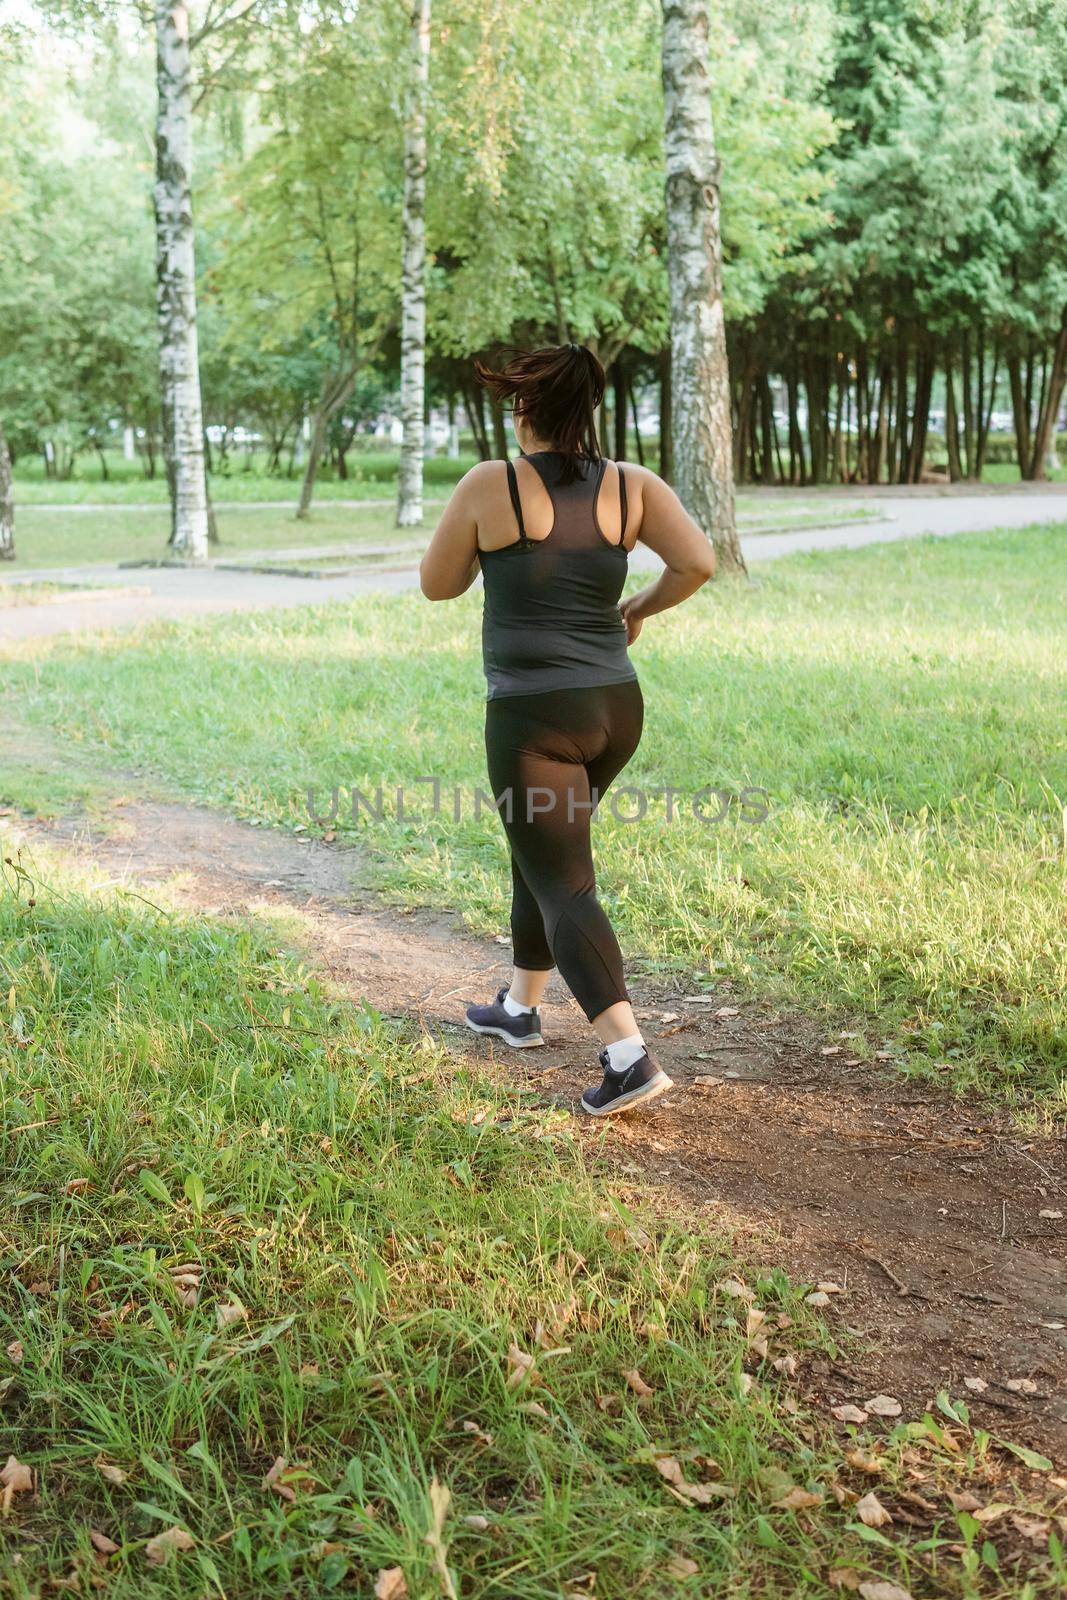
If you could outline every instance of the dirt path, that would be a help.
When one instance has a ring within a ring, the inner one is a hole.
[[[830,1278],[847,1290],[826,1313],[840,1328],[877,1342],[853,1345],[838,1365],[826,1360],[805,1376],[816,1401],[859,1403],[880,1391],[900,1398],[906,1417],[919,1414],[942,1388],[967,1401],[977,1425],[1067,1462],[1067,1222],[1040,1213],[1067,1213],[1067,1167],[1064,1138],[1026,1136],[1004,1116],[943,1097],[855,1060],[847,1037],[829,1041],[813,1022],[723,996],[696,1004],[687,988],[636,986],[636,1005],[677,1090],[643,1115],[603,1125],[576,1122],[591,1159],[634,1165],[690,1208],[706,1208],[743,1233],[749,1253],[814,1282]],[[507,947],[469,937],[445,915],[400,912],[374,899],[359,854],[326,841],[249,827],[203,808],[130,800],[113,806],[106,829],[84,817],[17,822],[20,834],[67,848],[148,894],[163,880],[185,905],[218,914],[293,913],[301,922],[301,940],[341,987],[384,1012],[415,1018],[458,1051],[499,1052],[510,1075],[572,1105],[597,1072],[585,1022],[557,987],[545,1014],[552,1045],[522,1054],[473,1037],[461,1024],[464,1003],[488,996],[506,972]],[[1037,1386],[1030,1394],[1007,1385],[1022,1378]],[[969,1377],[989,1385],[979,1393],[964,1386]]]

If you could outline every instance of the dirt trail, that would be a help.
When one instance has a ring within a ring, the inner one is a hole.
[[[724,996],[698,1005],[688,989],[635,985],[635,1003],[677,1090],[645,1114],[604,1124],[576,1123],[591,1159],[632,1164],[692,1208],[708,1208],[744,1234],[750,1253],[814,1282],[829,1278],[848,1289],[827,1312],[836,1324],[876,1342],[855,1346],[840,1366],[824,1360],[805,1376],[816,1401],[860,1402],[879,1391],[897,1396],[912,1417],[943,1388],[966,1400],[978,1425],[1067,1462],[1067,1223],[1039,1213],[1067,1211],[1067,1167],[1064,1138],[1028,1137],[1002,1115],[914,1086],[870,1064],[854,1064],[847,1038],[834,1056],[816,1023]],[[545,1020],[552,1045],[520,1054],[471,1035],[460,1025],[465,1002],[487,997],[507,971],[508,948],[463,934],[448,916],[386,908],[371,892],[357,852],[316,839],[247,826],[203,808],[132,800],[113,807],[106,829],[85,817],[19,822],[19,833],[61,845],[147,893],[162,880],[188,906],[222,914],[298,911],[307,945],[337,983],[383,1012],[418,1018],[457,1051],[499,1052],[510,1075],[572,1105],[597,1072],[587,1027],[560,987],[550,991]],[[1032,1394],[1006,1387],[1020,1378],[1037,1385]],[[972,1394],[966,1378],[982,1378],[989,1388]]]

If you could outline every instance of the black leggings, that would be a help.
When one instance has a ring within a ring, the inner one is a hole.
[[[486,742],[490,783],[511,849],[513,888],[511,921],[514,963],[523,970],[545,971],[556,965],[590,1021],[613,1004],[628,1000],[618,943],[607,916],[596,899],[590,828],[593,808],[638,747],[643,723],[643,699],[636,679],[612,685],[495,698],[487,701]]]

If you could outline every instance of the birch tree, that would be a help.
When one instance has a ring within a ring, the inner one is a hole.
[[[191,562],[204,562],[208,552],[209,523],[198,354],[194,235],[191,193],[192,129],[192,94],[189,15],[185,0],[156,0],[154,11],[157,61],[156,176],[154,189],[161,390],[164,444],[172,503],[171,547],[179,558]]]
[[[0,421],[0,560],[13,560],[15,556],[15,534],[12,474],[10,455],[2,421]]]
[[[710,0],[663,0],[662,64],[671,335],[672,441],[676,490],[687,509],[712,540],[723,572],[745,571],[735,521],[731,414],[722,290],[719,167],[713,132],[709,78]]]
[[[425,195],[427,159],[426,121],[429,65],[431,0],[412,0],[409,75],[404,133],[404,185],[402,230],[401,335],[401,415],[403,434],[399,464],[397,526],[412,527],[422,522],[426,344],[426,262]]]

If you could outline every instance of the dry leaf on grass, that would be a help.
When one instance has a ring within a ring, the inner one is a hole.
[[[749,1288],[739,1279],[731,1277],[720,1281],[715,1286],[717,1291],[733,1298],[737,1298],[751,1305],[755,1298],[755,1292]]]
[[[948,1490],[948,1497],[955,1510],[963,1512],[973,1513],[981,1508],[981,1502],[971,1491],[956,1491]]]
[[[814,1308],[824,1308],[830,1304],[830,1296],[823,1291],[817,1290],[805,1296],[805,1303]]]
[[[478,1424],[470,1420],[464,1420],[461,1425],[463,1431],[469,1434],[487,1446],[491,1446],[493,1442],[493,1435],[481,1429]]]
[[[246,1308],[238,1301],[219,1304],[216,1308],[216,1316],[217,1324],[220,1330],[246,1319],[248,1314]]]
[[[99,1554],[106,1556],[116,1553],[120,1547],[117,1543],[104,1534],[95,1529],[91,1529],[89,1535],[92,1546]]]
[[[172,1556],[187,1552],[195,1547],[195,1539],[185,1529],[175,1526],[149,1540],[145,1547],[146,1556],[151,1563],[161,1565],[168,1561]]]
[[[507,1390],[515,1390],[525,1382],[533,1384],[540,1381],[540,1376],[536,1369],[535,1357],[526,1353],[513,1342],[509,1347],[507,1355],[509,1369],[506,1385]]]
[[[984,1525],[992,1523],[1013,1509],[1011,1505],[1003,1502],[994,1502],[973,1512],[975,1520]]]
[[[893,1521],[892,1517],[873,1492],[869,1492],[858,1501],[855,1508],[856,1514],[865,1525],[874,1528],[890,1525]]]
[[[7,1345],[6,1350],[7,1355],[12,1364],[17,1366],[21,1364],[24,1358],[24,1349],[21,1341],[16,1339]]]
[[[838,1421],[862,1424],[868,1420],[867,1412],[854,1404],[846,1403],[831,1408],[831,1413]]]
[[[441,1483],[435,1476],[431,1481],[429,1491],[431,1522],[424,1541],[430,1548],[434,1564],[441,1582],[443,1593],[451,1600],[458,1600],[452,1576],[447,1564],[447,1547],[444,1542],[443,1533],[452,1494],[447,1486]]]
[[[714,1500],[732,1497],[735,1491],[731,1486],[714,1482],[694,1483],[687,1480],[681,1463],[678,1458],[663,1452],[658,1452],[651,1457],[651,1463],[666,1481],[676,1497],[694,1504],[709,1504]]]
[[[883,1469],[880,1459],[870,1452],[858,1448],[846,1452],[845,1459],[848,1465],[856,1470],[869,1475],[879,1475]]]
[[[536,1401],[529,1401],[521,1404],[519,1409],[527,1415],[539,1418],[545,1420],[551,1420],[551,1415],[543,1405]]]
[[[901,1415],[902,1409],[901,1403],[895,1397],[879,1394],[866,1401],[864,1405],[866,1410],[871,1414],[882,1417],[895,1417]]]
[[[397,1566],[386,1569],[380,1569],[377,1574],[374,1590],[375,1600],[407,1600],[409,1593],[402,1567]]]
[[[623,1376],[629,1388],[642,1399],[651,1396],[654,1392],[653,1388],[645,1382],[638,1370],[634,1368],[623,1372]]]
[[[94,1463],[101,1477],[110,1484],[117,1487],[122,1485],[126,1482],[128,1475],[124,1469],[106,1461],[102,1457],[97,1457]]]
[[[490,1526],[490,1522],[488,1518],[483,1515],[474,1514],[465,1516],[462,1519],[465,1525],[474,1531],[484,1532],[488,1530]]]
[[[822,1496],[797,1486],[792,1488],[784,1495],[771,1503],[777,1508],[797,1511],[811,1509],[822,1504]]]
[[[76,1177],[71,1179],[65,1184],[64,1192],[68,1195],[73,1195],[82,1191],[88,1187],[90,1183],[89,1177]]]
[[[1011,1392],[1019,1394],[1033,1394],[1037,1392],[1039,1386],[1031,1379],[1025,1378],[1006,1379],[1004,1387]]]
[[[968,1377],[963,1380],[966,1388],[972,1392],[977,1393],[985,1392],[989,1386],[986,1380],[979,1377]]]
[[[845,1291],[842,1286],[835,1281],[821,1281],[816,1284],[816,1291],[832,1296],[835,1295],[843,1295]]]
[[[831,1568],[827,1575],[827,1583],[830,1588],[853,1591],[858,1590],[862,1577],[854,1567],[846,1567]]]
[[[288,1502],[296,1502],[296,1489],[309,1485],[314,1481],[304,1468],[298,1465],[290,1466],[285,1457],[277,1456],[263,1481],[264,1487],[270,1489]]]
[[[859,1594],[862,1600],[913,1600],[910,1591],[905,1588],[887,1580],[863,1581],[859,1586]]]
[[[772,1364],[774,1370],[784,1377],[794,1377],[798,1369],[797,1357],[791,1352],[774,1360]]]
[[[10,1509],[13,1498],[16,1494],[33,1491],[33,1471],[29,1466],[20,1462],[13,1454],[8,1457],[5,1467],[0,1470],[0,1483],[3,1487],[2,1512],[6,1515]]]
[[[666,1571],[668,1575],[679,1580],[696,1575],[699,1570],[698,1563],[687,1557],[681,1556],[676,1554],[667,1562]]]

